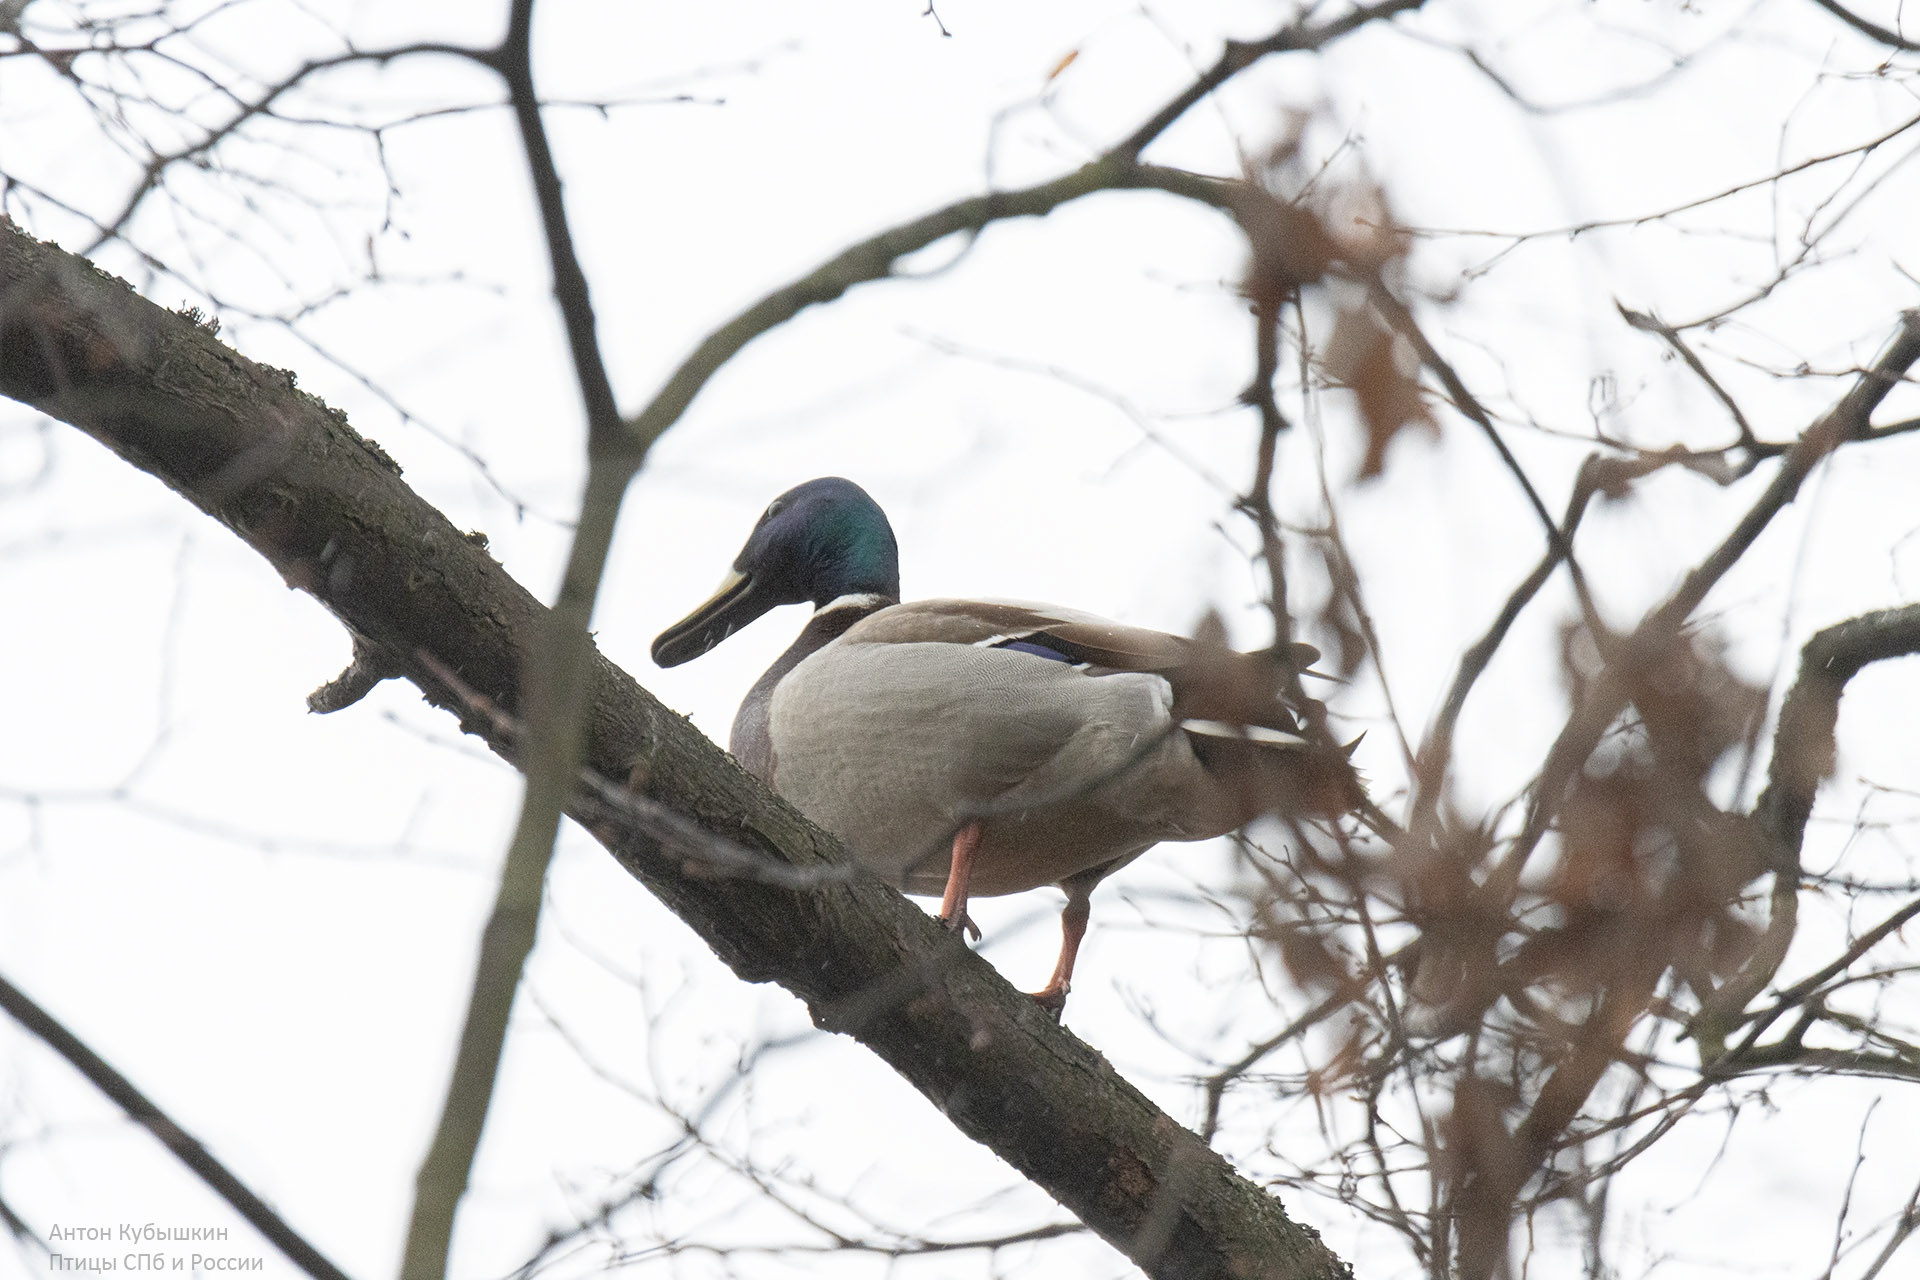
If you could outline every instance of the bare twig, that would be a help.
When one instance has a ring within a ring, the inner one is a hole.
[[[1597,486],[1592,479],[1597,454],[1582,465],[1560,525],[1561,538],[1550,544],[1539,563],[1509,596],[1486,633],[1463,653],[1444,701],[1417,755],[1416,788],[1408,825],[1415,831],[1429,831],[1435,820],[1452,751],[1454,733],[1470,692],[1494,657],[1527,604],[1537,595],[1561,560],[1561,546],[1569,546]]]
[[[1584,614],[1590,619],[1597,619],[1596,608],[1568,539],[1498,431],[1491,416],[1425,334],[1410,310],[1385,284],[1376,279],[1369,282],[1369,296],[1393,329],[1413,345],[1423,363],[1440,381],[1455,407],[1478,426],[1522,491],[1543,528],[1550,547],[1565,565]]]
[[[1751,449],[1757,447],[1759,443],[1744,412],[1677,331],[1653,315],[1633,310],[1616,301],[1616,307],[1630,327],[1659,336],[1675,351],[1724,406],[1735,423],[1741,445]]]
[[[1901,1213],[1895,1220],[1888,1240],[1867,1270],[1862,1273],[1859,1280],[1875,1280],[1895,1254],[1920,1228],[1920,1185],[1916,1185]]]

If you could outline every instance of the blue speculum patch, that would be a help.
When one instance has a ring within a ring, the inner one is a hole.
[[[993,647],[1026,653],[1061,662],[1074,662],[1072,658],[1040,643],[1024,639],[1015,639],[1000,643]]]

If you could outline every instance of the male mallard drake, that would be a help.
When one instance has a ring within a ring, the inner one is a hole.
[[[1219,837],[1266,811],[1333,815],[1352,807],[1357,793],[1343,754],[1310,748],[1292,711],[1276,695],[1280,674],[1269,659],[1064,609],[1005,601],[940,599],[900,604],[897,544],[885,513],[863,489],[844,478],[822,478],[796,486],[768,506],[715,595],[654,640],[652,658],[664,668],[698,657],[774,606],[811,600],[816,610],[798,638],[748,691],[731,726],[730,749],[742,764],[845,844],[853,856],[909,893],[944,893],[941,915],[950,928],[964,927],[969,895],[995,896],[1057,883],[1067,894],[1060,962],[1037,1000],[1057,1014],[1063,1005],[1096,883],[1158,842]],[[1304,644],[1292,656],[1301,669],[1318,655]]]

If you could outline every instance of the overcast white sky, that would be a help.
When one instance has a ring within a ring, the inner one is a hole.
[[[391,1275],[518,792],[517,780],[397,683],[334,717],[308,716],[302,699],[349,658],[340,627],[218,526],[70,429],[0,403],[0,968],[144,1088],[354,1276]],[[1556,507],[1599,425],[1644,444],[1725,442],[1725,414],[1614,302],[1682,322],[1764,285],[1806,219],[1844,218],[1822,266],[1699,342],[1767,438],[1800,430],[1891,333],[1920,265],[1911,138],[1662,224],[1504,239],[1660,211],[1887,132],[1920,109],[1876,48],[1802,0],[1691,6],[1664,0],[1433,0],[1429,11],[1310,58],[1267,62],[1171,131],[1151,158],[1229,175],[1308,112],[1307,146],[1343,181],[1371,175],[1419,239],[1410,264],[1426,320],[1470,383],[1512,423],[1511,445]],[[922,255],[926,279],[869,286],[753,345],[659,446],[633,489],[596,623],[602,649],[713,736],[799,620],[779,613],[686,668],[653,670],[646,645],[710,588],[767,498],[810,475],[853,476],[894,516],[908,595],[1023,596],[1180,631],[1215,605],[1247,646],[1266,641],[1232,493],[1247,482],[1254,423],[1234,402],[1250,371],[1236,235],[1216,214],[1138,192],[1103,196]],[[539,82],[552,99],[644,99],[609,113],[556,107],[550,119],[618,393],[631,411],[709,327],[856,238],[959,196],[1072,167],[1146,117],[1231,35],[1271,30],[1280,4],[940,1],[947,37],[918,0],[701,6],[542,0]],[[550,596],[580,473],[581,420],[510,121],[495,109],[438,116],[384,135],[392,195],[364,135],[264,127],[221,154],[243,177],[187,171],[134,222],[139,245],[178,271],[142,283],[167,306],[225,301],[223,335],[346,411],[459,526],[483,530],[516,577]],[[454,1261],[458,1276],[503,1275],[677,1136],[658,1102],[697,1111],[743,1050],[808,1030],[792,997],[739,982],[586,838],[567,830]],[[1818,1277],[1868,1106],[1862,1222],[1899,1205],[1920,1173],[1920,1109],[1896,1087],[1783,1084],[1732,1127],[1708,1118],[1672,1137],[1615,1191],[1620,1275]],[[1361,445],[1348,402],[1334,394],[1302,413],[1281,459],[1284,516],[1318,521],[1321,453],[1382,632],[1394,702],[1417,733],[1469,643],[1540,551],[1539,527],[1482,439],[1457,420],[1397,444],[1384,482],[1351,487]],[[1225,1060],[1287,1021],[1300,998],[1231,935],[1222,850],[1170,845],[1102,889],[1067,1022],[1179,1118],[1198,1116],[1194,1048]],[[772,1056],[710,1116],[714,1142],[763,1166],[790,1166],[894,1228],[951,1237],[1065,1218],[853,1043],[815,1036]],[[1763,680],[1819,625],[1912,597],[1920,571],[1911,438],[1842,457],[1709,602],[1744,670]],[[33,1224],[232,1224],[232,1216],[40,1046],[0,1025],[0,1197]],[[340,41],[493,40],[503,5],[255,2],[208,25],[203,51],[261,82]],[[1608,617],[1632,622],[1752,498],[1676,474],[1590,520],[1581,543]],[[0,60],[0,168],[100,217],[125,200],[131,165],[44,65]],[[1525,780],[1557,725],[1557,587],[1530,612],[1462,724],[1465,802],[1494,806]],[[283,104],[286,115],[380,120],[498,97],[488,76],[445,58],[325,76]],[[1117,1277],[1130,1268],[1096,1239],[899,1265],[872,1258],[736,1259],[745,1275]],[[736,1242],[812,1238],[712,1161],[688,1165],[626,1228]],[[1848,703],[1836,819],[1876,784],[1915,788],[1910,675],[1878,673]],[[1044,978],[1055,940],[1051,891],[979,906],[991,956],[1018,985]],[[1283,1172],[1315,1121],[1254,1096],[1224,1148],[1256,1177]],[[1411,1274],[1408,1254],[1342,1204],[1287,1197],[1367,1278]],[[1336,698],[1390,809],[1401,773],[1379,683],[1366,679]],[[1549,104],[1647,89],[1592,109],[1527,115],[1450,47],[1465,44]],[[92,239],[76,220],[16,196],[29,230],[78,249]],[[1576,1275],[1579,1242],[1544,1225],[1533,1276]],[[1854,872],[1904,867],[1897,827],[1849,847]],[[720,1275],[711,1257],[637,1263],[634,1275]],[[1838,858],[1846,822],[1815,826],[1809,865]],[[35,1253],[0,1245],[0,1274],[35,1274]],[[280,314],[351,287],[289,328],[244,313]],[[58,28],[74,10],[42,0],[24,18]],[[605,1248],[581,1249],[562,1272],[596,1272]],[[236,1252],[283,1264],[235,1225]],[[1874,817],[1903,820],[1912,804],[1880,795]],[[100,262],[143,276],[117,244]],[[1319,598],[1303,557],[1299,603]]]

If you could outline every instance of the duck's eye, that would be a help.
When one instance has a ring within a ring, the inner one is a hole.
[[[761,523],[765,523],[775,518],[784,508],[782,502],[776,501],[768,507],[761,518]]]

